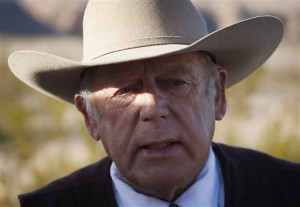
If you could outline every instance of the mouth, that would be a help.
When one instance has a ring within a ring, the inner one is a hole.
[[[155,157],[168,156],[176,153],[180,146],[181,145],[177,142],[162,142],[160,143],[154,143],[148,144],[144,146],[141,148],[142,154],[143,154],[149,158],[150,157]]]
[[[161,143],[149,145],[144,147],[145,148],[149,150],[155,150],[164,149],[172,145],[172,143],[170,142],[164,142],[166,143]]]

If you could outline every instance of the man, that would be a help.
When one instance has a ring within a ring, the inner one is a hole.
[[[221,120],[226,113],[226,100],[225,89],[244,78],[262,64],[273,52],[282,38],[283,28],[281,21],[274,17],[268,16],[252,18],[235,24],[208,35],[205,22],[190,1],[184,0],[121,0],[90,0],[85,12],[84,23],[84,55],[81,63],[44,53],[29,51],[22,51],[12,54],[9,59],[9,64],[14,74],[30,86],[47,94],[74,104],[83,115],[88,131],[95,140],[100,140],[109,156],[96,163],[79,170],[36,191],[19,196],[21,206],[195,206],[299,206],[300,165],[274,158],[259,152],[212,143],[215,120]]]

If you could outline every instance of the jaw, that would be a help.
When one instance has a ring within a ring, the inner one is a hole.
[[[181,195],[196,179],[200,172],[203,167],[198,164],[196,165],[190,161],[186,159],[175,156],[175,157],[170,156],[160,157],[155,154],[153,156],[150,152],[148,159],[139,160],[138,162],[134,163],[135,167],[129,170],[127,169],[122,172],[121,173],[129,184],[139,192],[144,194],[162,199],[162,200],[171,201],[175,199]]]

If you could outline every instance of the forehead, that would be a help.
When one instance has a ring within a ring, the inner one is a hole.
[[[97,82],[98,86],[103,84],[114,83],[122,82],[127,80],[139,78],[144,78],[156,76],[173,75],[190,75],[194,76],[198,75],[201,76],[201,74],[204,70],[206,61],[206,56],[202,53],[196,52],[187,53],[162,57],[143,60],[135,61],[125,63],[110,65],[93,68],[88,71],[88,83]]]

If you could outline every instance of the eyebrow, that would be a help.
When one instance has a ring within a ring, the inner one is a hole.
[[[165,65],[161,68],[162,71],[159,76],[170,76],[168,75],[177,76],[189,76],[192,80],[196,80],[196,75],[193,71],[190,63],[170,63]],[[131,84],[139,82],[140,80],[134,77],[125,77],[121,74],[119,75],[115,75],[117,74],[111,71],[104,77],[102,75],[102,84],[107,84],[113,86],[121,86],[125,84]],[[91,68],[86,68],[88,69],[83,70],[81,76],[82,79],[84,79],[87,73]],[[94,79],[98,74],[97,73],[93,75],[93,81],[96,79]],[[106,70],[105,68],[101,70]],[[92,68],[94,69],[96,69],[97,68]]]
[[[124,74],[117,74],[117,75],[112,73],[108,76],[106,78],[105,76],[103,80],[108,83],[115,86],[119,86],[136,83],[140,81],[140,79],[135,77],[136,76],[132,76],[128,77],[124,76]]]
[[[183,75],[191,75],[195,76],[194,75],[192,71],[191,65],[189,64],[172,64],[168,65],[162,68],[166,71],[163,72],[163,74],[167,74],[168,76],[168,74]]]

